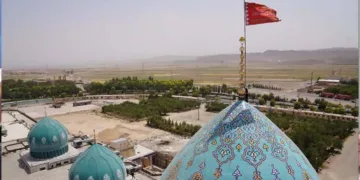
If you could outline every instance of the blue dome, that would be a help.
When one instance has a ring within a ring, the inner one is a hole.
[[[62,124],[55,120],[49,117],[45,117],[36,123],[32,128],[29,133],[27,138],[30,149],[30,155],[34,158],[41,159],[52,158],[63,154],[68,151],[68,132],[66,128]]]
[[[213,179],[225,180],[236,179],[242,179],[267,180],[274,179],[278,180],[299,179],[308,179],[317,180],[318,177],[316,172],[304,155],[294,143],[273,123],[262,113],[252,106],[244,101],[238,101],[225,109],[218,114],[206,125],[197,132],[183,149],[177,154],[163,174],[162,180],[177,179],[181,180],[186,179],[208,180]]]
[[[125,165],[119,156],[118,156],[109,149],[98,144],[94,144],[88,149],[80,155],[71,167],[69,171],[69,180],[125,180],[126,176],[126,170]]]

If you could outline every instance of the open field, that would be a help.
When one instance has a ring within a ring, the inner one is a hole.
[[[195,84],[218,84],[225,83],[231,85],[235,85],[237,81],[238,68],[236,64],[217,66],[194,65],[172,66],[148,65],[147,63],[142,70],[141,66],[129,68],[125,67],[105,67],[81,69],[74,69],[74,76],[93,81],[103,82],[114,77],[138,76],[140,78],[148,78],[149,76],[153,76],[157,79],[194,79]],[[341,76],[356,78],[358,73],[357,69],[357,65],[325,65],[321,66],[299,65],[290,65],[253,64],[249,63],[247,69],[247,79],[249,83],[257,83],[277,85],[286,89],[289,86],[296,86],[301,82],[310,80],[311,76],[311,72],[314,72],[313,76],[315,81],[319,77],[324,77],[331,76],[332,71],[336,71],[339,76],[341,70]],[[43,78],[46,75],[41,75],[35,74],[31,75],[27,74],[19,75],[11,75],[5,72],[4,75],[4,79],[18,78],[23,79]],[[47,72],[48,77],[58,76],[62,73],[59,70]]]
[[[97,139],[106,143],[110,143],[110,141],[117,139],[121,137],[125,137],[129,138],[132,142],[140,141],[153,136],[162,135],[166,133],[165,131],[150,128],[146,126],[146,121],[136,122],[131,122],[113,117],[102,114],[98,112],[90,111],[83,111],[85,112],[80,112],[68,114],[53,116],[51,117],[61,122],[68,129],[71,134],[77,134],[81,133],[90,135],[94,135],[94,130],[97,135]]]

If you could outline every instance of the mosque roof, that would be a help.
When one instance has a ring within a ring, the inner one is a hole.
[[[200,180],[215,179],[223,180],[236,179],[253,179],[257,180],[280,179],[307,179],[318,180],[318,175],[310,163],[298,147],[272,122],[262,113],[251,105],[243,101],[239,101],[224,109],[194,135],[185,147],[176,155],[163,174],[162,180],[175,179],[196,179]]]
[[[98,144],[95,144],[90,147],[78,157],[71,167],[69,171],[69,180],[125,180],[126,176],[126,170],[125,165],[121,159],[116,154],[106,147],[102,146]]]
[[[51,158],[64,154],[68,151],[68,132],[66,128],[59,122],[49,117],[45,117],[36,123],[32,128],[29,133],[27,138],[30,149],[30,155],[34,158],[42,159]]]

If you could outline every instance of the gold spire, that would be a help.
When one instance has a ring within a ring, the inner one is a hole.
[[[94,144],[96,144],[96,134],[95,129],[93,130],[94,134]]]
[[[245,69],[245,38],[243,37],[242,36],[239,40],[241,45],[239,50],[240,50],[240,64],[239,71],[239,84],[238,94],[240,95],[244,95],[245,93],[246,80],[244,79],[246,78],[245,75],[246,70]]]

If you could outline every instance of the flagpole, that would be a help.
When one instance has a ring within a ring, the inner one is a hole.
[[[247,61],[246,63],[247,58],[246,56],[247,48],[246,44],[247,40],[246,33],[247,17],[247,11],[246,4],[246,0],[243,1],[244,11],[244,39],[245,37],[244,45],[245,49],[244,51],[245,67],[244,75],[245,75],[244,81],[245,91],[245,101],[248,102],[248,90],[246,86],[247,85],[246,80],[247,71],[246,66],[247,68]]]

